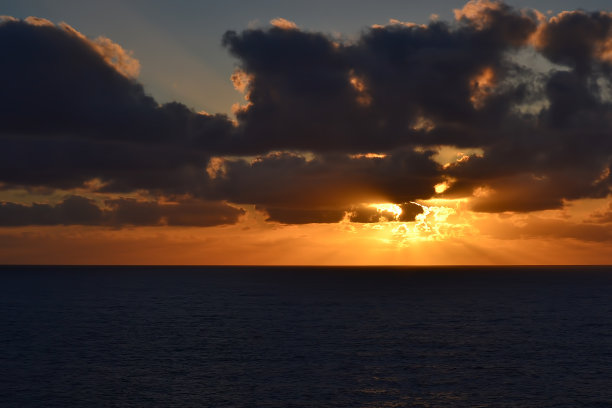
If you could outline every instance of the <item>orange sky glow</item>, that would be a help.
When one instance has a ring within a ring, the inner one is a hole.
[[[605,210],[608,204],[605,200],[575,202],[569,209],[542,212],[528,215],[475,213],[465,209],[467,202],[458,200],[448,202],[432,200],[428,204],[429,215],[422,214],[415,222],[382,221],[377,223],[358,223],[347,221],[325,224],[285,225],[265,221],[265,214],[250,208],[236,225],[208,227],[136,227],[119,229],[79,226],[62,226],[3,228],[0,234],[0,259],[7,264],[132,264],[197,265],[419,265],[607,264],[612,263],[610,248],[611,230],[589,221],[600,210]]]

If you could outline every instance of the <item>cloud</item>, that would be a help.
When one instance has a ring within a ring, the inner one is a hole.
[[[55,205],[36,203],[29,205],[7,202],[0,202],[0,226],[7,227],[38,225],[44,226],[63,225],[82,225],[115,227],[130,226],[196,226],[203,227],[226,224],[233,224],[244,211],[220,202],[210,202],[192,199],[171,203],[161,203],[154,201],[142,201],[124,198],[107,200],[103,209],[91,199],[79,196],[70,196]]]

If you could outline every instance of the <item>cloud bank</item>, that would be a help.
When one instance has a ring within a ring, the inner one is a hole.
[[[237,89],[244,93],[245,104],[235,107],[235,118],[197,113],[179,102],[159,105],[136,80],[140,65],[132,54],[107,38],[90,39],[70,26],[36,18],[21,20],[5,17],[0,22],[0,86],[0,180],[2,188],[91,189],[93,179],[99,181],[92,193],[118,195],[145,190],[154,204],[118,200],[101,205],[74,196],[56,205],[28,206],[7,202],[0,207],[1,225],[51,225],[76,223],[98,225],[214,225],[235,222],[240,212],[224,203],[252,204],[268,214],[268,220],[286,223],[337,222],[347,216],[357,222],[374,222],[379,218],[363,203],[388,202],[404,205],[408,220],[415,217],[419,209],[406,203],[432,198],[469,198],[473,210],[483,212],[527,212],[562,207],[567,200],[608,197],[612,184],[612,13],[575,11],[547,17],[535,10],[517,10],[501,2],[469,1],[450,22],[435,20],[423,25],[397,21],[366,28],[355,41],[340,41],[322,33],[302,30],[294,23],[278,17],[270,27],[226,32],[221,41],[238,63],[232,78]],[[438,151],[449,146],[459,151],[479,151],[447,164],[435,159]],[[129,208],[143,216],[138,220],[122,215]],[[66,218],[64,207],[78,204],[79,209]],[[179,203],[177,208],[159,207],[165,199]],[[437,192],[435,186],[445,182],[447,189]]]

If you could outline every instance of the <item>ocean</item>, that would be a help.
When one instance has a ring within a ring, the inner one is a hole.
[[[612,407],[612,267],[443,267],[412,268],[202,267],[7,267],[0,267],[0,407],[549,407]]]

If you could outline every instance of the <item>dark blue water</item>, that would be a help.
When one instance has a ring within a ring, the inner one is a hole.
[[[192,268],[161,268],[5,267],[0,270],[0,406],[15,407],[485,407],[612,407],[612,268],[432,268],[422,269]]]

